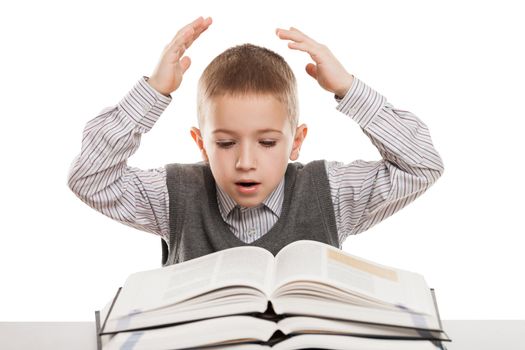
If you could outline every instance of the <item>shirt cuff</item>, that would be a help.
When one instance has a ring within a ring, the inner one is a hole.
[[[344,97],[340,98],[334,95],[334,97],[338,103],[336,109],[341,112],[349,116],[359,124],[362,128],[366,128],[370,123],[374,117],[387,103],[387,99],[382,95],[363,82],[354,75],[354,79],[351,87]]]
[[[146,132],[150,130],[172,100],[171,96],[166,96],[160,93],[150,86],[147,81],[148,77],[142,76],[135,85],[119,103],[118,106],[126,115],[138,125],[144,127]]]

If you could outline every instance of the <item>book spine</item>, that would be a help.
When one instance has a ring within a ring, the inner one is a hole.
[[[102,345],[100,333],[100,313],[99,311],[95,311],[95,318],[96,332],[97,350],[102,350]]]
[[[103,324],[101,327],[99,334],[102,333],[102,332],[105,328],[107,321],[115,303],[122,289],[122,287],[119,287],[116,294],[108,311]]]

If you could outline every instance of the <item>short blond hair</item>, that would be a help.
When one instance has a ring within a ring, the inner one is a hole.
[[[213,59],[204,70],[198,82],[197,103],[197,109],[199,128],[203,126],[206,112],[206,107],[214,97],[226,95],[235,96],[245,96],[252,93],[259,94],[270,94],[287,107],[288,116],[293,132],[297,126],[299,110],[297,92],[297,85],[294,73],[282,56],[266,48],[247,43],[229,48]]]

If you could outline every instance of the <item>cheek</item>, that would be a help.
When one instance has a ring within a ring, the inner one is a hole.
[[[234,170],[235,158],[234,152],[215,149],[208,153],[209,164],[212,171],[216,180],[220,182],[222,179],[227,178],[232,175],[230,173]]]
[[[210,158],[209,161],[210,168],[212,173],[215,180],[219,185],[223,186],[225,182],[228,177],[227,172],[227,168],[224,164],[224,162],[221,162],[220,159],[214,158]]]
[[[220,152],[214,151],[212,149],[212,151],[208,153],[209,162],[212,167],[216,168],[220,168],[220,165],[225,163],[225,157],[224,153],[219,151]]]
[[[281,168],[286,167],[288,160],[289,156],[289,152],[286,145],[282,145],[271,148],[270,150],[262,150],[262,155],[259,160],[263,163],[266,168],[280,169]]]
[[[286,161],[288,160],[292,149],[292,143],[290,142],[286,142],[282,144],[281,144],[279,152],[282,157]]]

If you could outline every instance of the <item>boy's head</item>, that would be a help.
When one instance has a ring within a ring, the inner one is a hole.
[[[291,69],[281,56],[270,50],[250,44],[244,44],[227,49],[213,60],[205,69],[199,81],[198,89],[197,108],[199,128],[192,128],[191,133],[202,154],[204,160],[208,162],[217,184],[222,189],[240,205],[246,207],[253,207],[258,205],[274,190],[281,180],[287,168],[288,160],[297,160],[302,143],[307,133],[306,125],[298,126],[298,108],[296,79]]]

